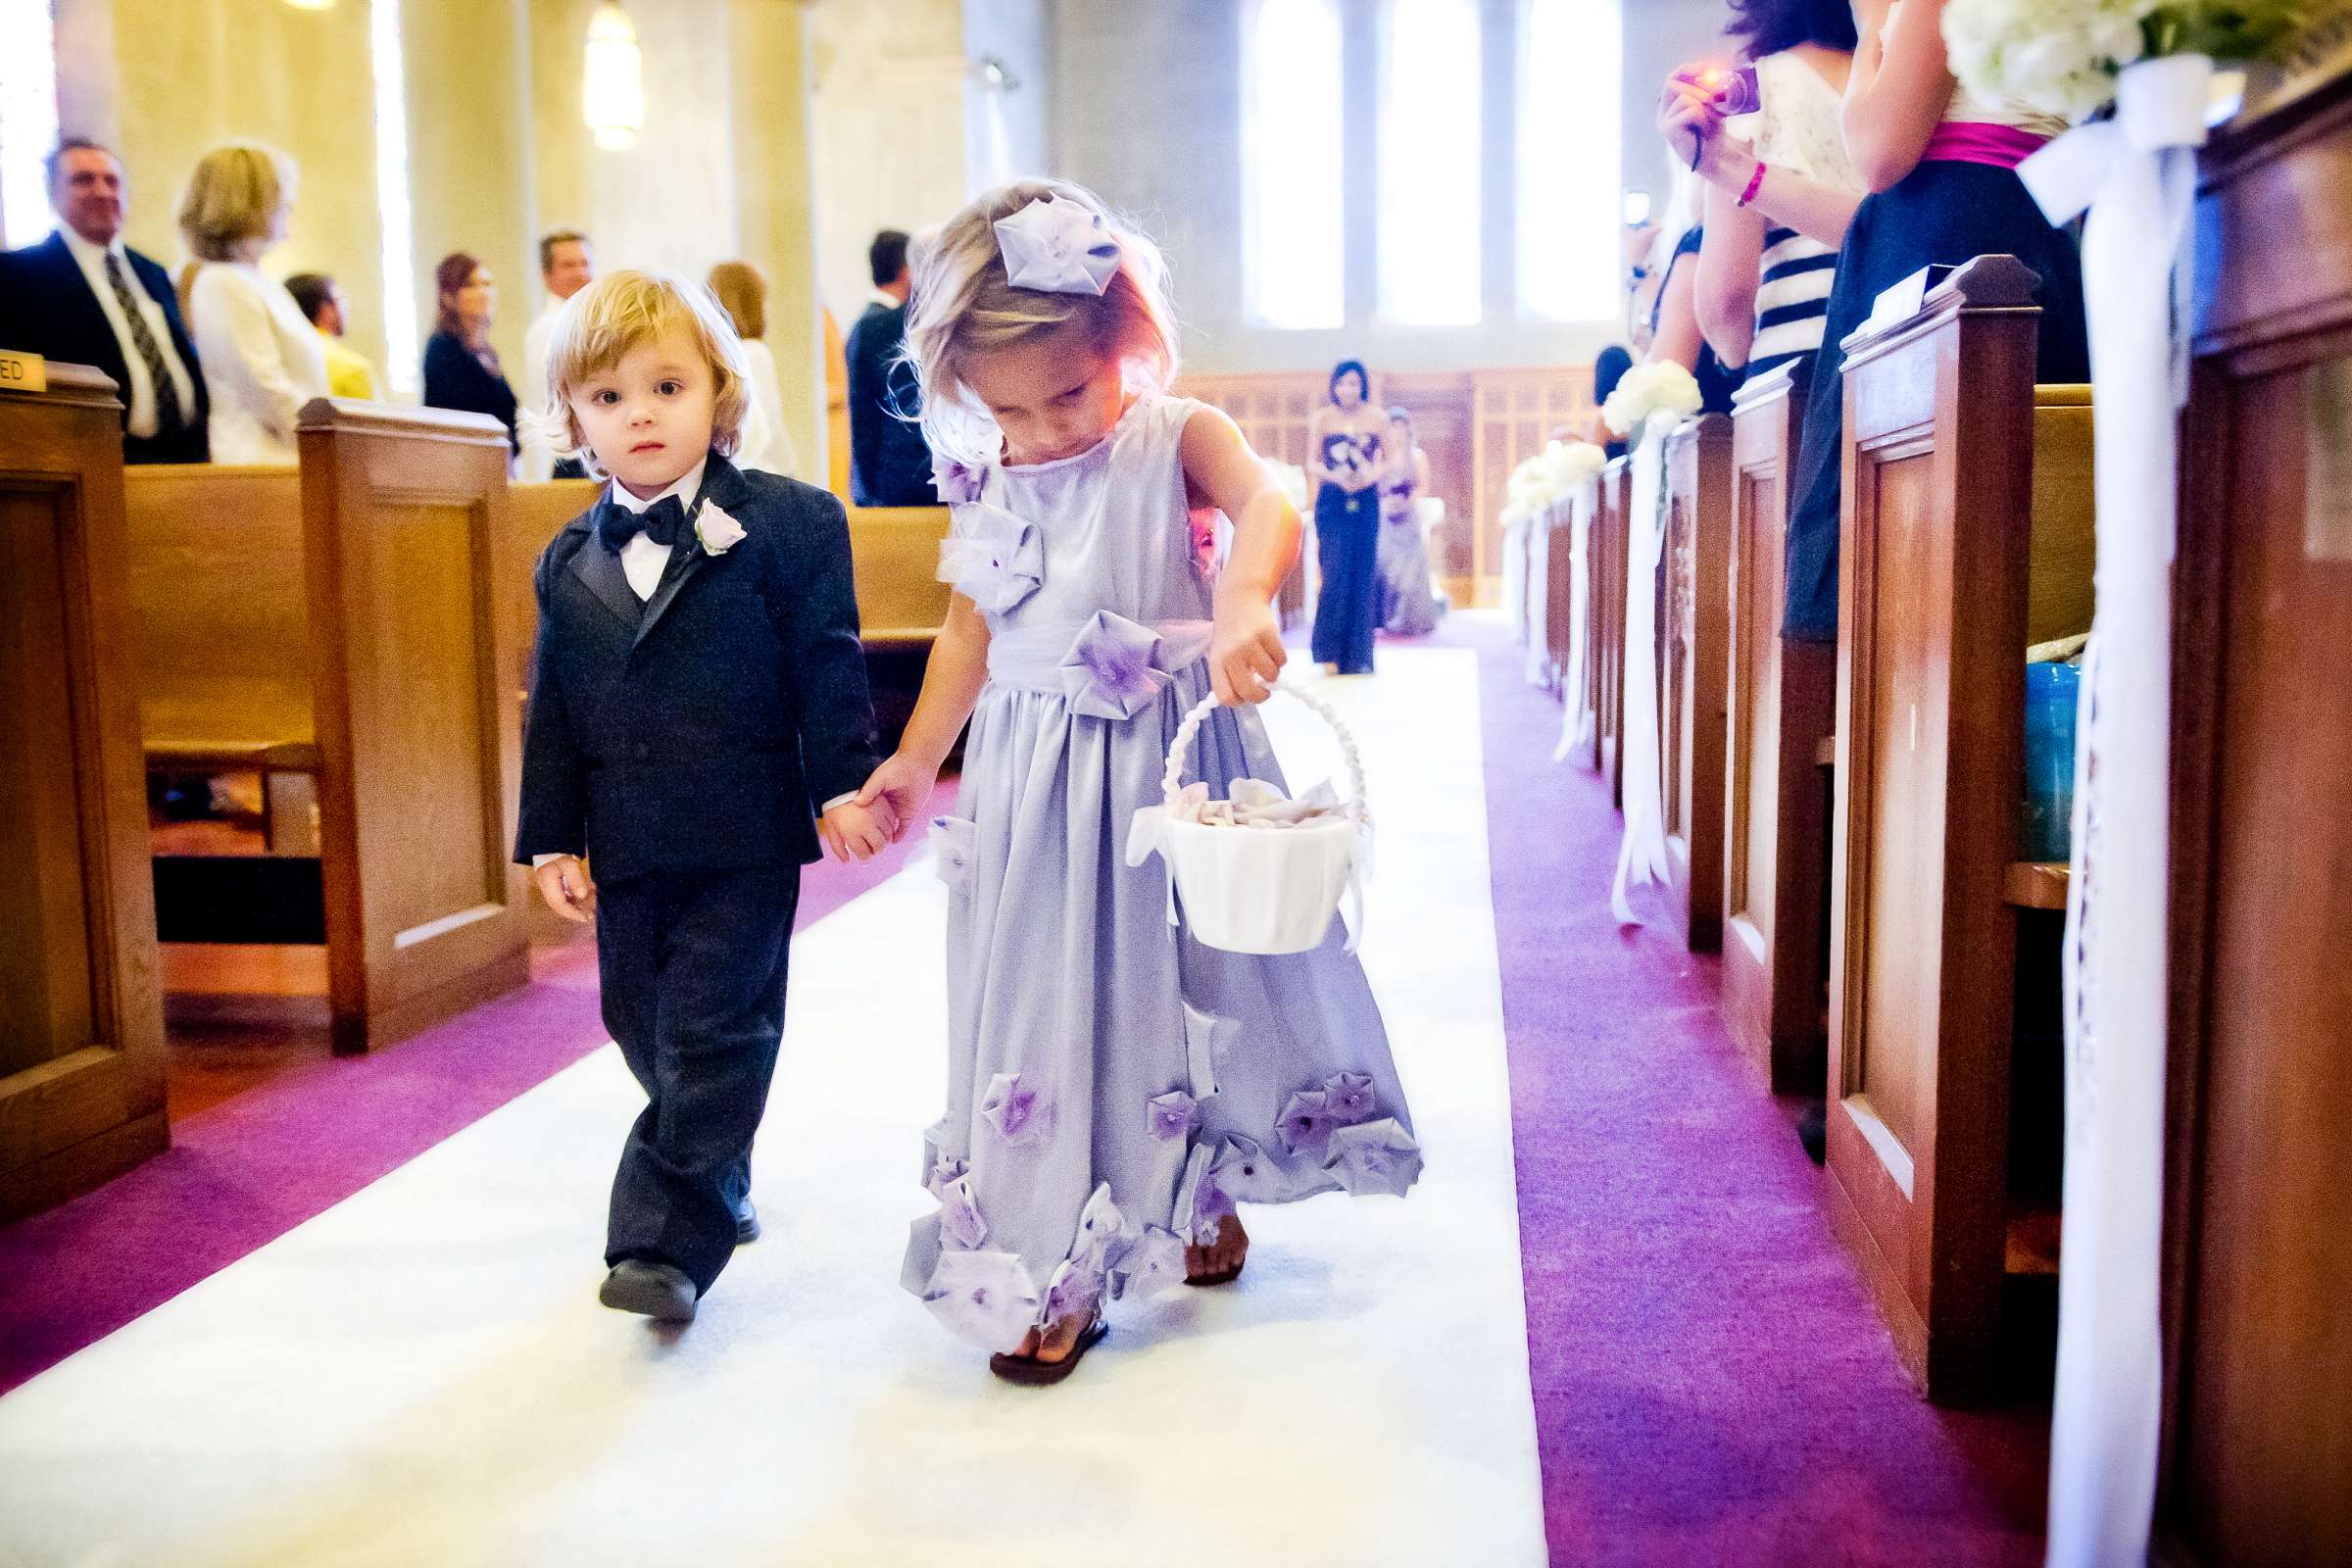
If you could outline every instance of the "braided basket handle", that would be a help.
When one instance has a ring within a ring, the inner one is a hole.
[[[1369,820],[1364,768],[1353,734],[1337,710],[1323,699],[1294,682],[1279,679],[1270,689],[1289,695],[1322,716],[1338,739],[1355,798],[1346,810],[1359,822]],[[1163,795],[1171,804],[1177,798],[1198,731],[1208,715],[1221,705],[1214,692],[1202,698],[1187,714],[1172,739],[1163,779]]]

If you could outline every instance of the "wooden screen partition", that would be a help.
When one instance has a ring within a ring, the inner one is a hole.
[[[2029,622],[2036,322],[2032,271],[2010,257],[1980,257],[1953,274],[1911,318],[1846,340],[1844,477],[1831,945],[1828,1164],[1834,1224],[1861,1264],[1906,1366],[1933,1398],[1979,1397],[1994,1385],[2007,1274],[2013,995],[2018,912],[2005,899],[2020,830],[2024,652]]]
[[[409,1036],[528,980],[524,874],[510,864],[512,805],[519,785],[519,714],[508,696],[514,654],[501,647],[498,584],[531,568],[498,519],[507,503],[505,431],[481,416],[318,399],[300,415],[301,503],[320,778],[321,864],[334,1045],[351,1052]]]
[[[2182,451],[2184,483],[2175,611],[2171,1011],[2167,1146],[2164,1440],[2158,1486],[2155,1559],[2176,1568],[2352,1562],[2352,1225],[2345,1220],[2344,1172],[2352,1163],[2352,683],[2344,678],[2352,618],[2352,242],[2340,194],[2352,164],[2352,80],[2340,74],[2227,128],[2204,157],[2194,370]]]
[[[1410,409],[1432,468],[1429,494],[1446,503],[1446,522],[1432,540],[1433,565],[1458,603],[1494,603],[1500,584],[1502,539],[1498,520],[1513,466],[1542,450],[1556,432],[1589,423],[1592,411],[1590,368],[1484,368],[1454,372],[1387,371],[1373,366],[1375,402]],[[1177,390],[1225,410],[1260,456],[1304,466],[1310,419],[1329,398],[1326,370],[1188,373]],[[1285,587],[1283,602],[1288,608],[1311,591],[1311,577],[1295,574]]]
[[[127,1169],[166,1147],[164,1044],[125,568],[121,410],[112,381],[86,367],[53,365],[45,393],[0,392],[0,900],[9,935],[0,944],[0,1224],[62,1200]]]
[[[1823,1008],[1827,974],[1828,786],[1819,752],[1835,729],[1836,650],[1833,644],[1782,640],[1786,536],[1810,367],[1799,361],[1741,388],[1735,403],[1728,602],[1730,608],[1722,1009],[1734,1035],[1776,1092],[1821,1093],[1825,1080]]]
[[[1686,423],[1672,435],[1665,457],[1670,491],[1663,558],[1666,568],[1660,681],[1668,870],[1674,906],[1683,918],[1689,949],[1713,952],[1721,945],[1724,849],[1724,766],[1728,674],[1729,559],[1733,427],[1727,416],[1706,415]]]

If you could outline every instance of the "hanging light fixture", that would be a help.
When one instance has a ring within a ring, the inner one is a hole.
[[[642,59],[635,29],[622,7],[613,0],[607,0],[599,8],[589,26],[584,71],[584,116],[599,148],[623,152],[633,147],[644,121]]]

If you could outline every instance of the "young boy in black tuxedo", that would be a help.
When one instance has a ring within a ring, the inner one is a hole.
[[[525,740],[516,856],[559,914],[597,925],[604,1019],[650,1101],[627,1137],[612,1195],[603,1303],[664,1321],[688,1321],[737,1245],[757,1236],[748,1162],[777,1056],[800,871],[825,846],[843,859],[878,854],[895,826],[854,799],[880,758],[861,652],[845,513],[837,499],[808,485],[730,466],[748,398],[742,348],[731,325],[700,290],[668,274],[625,270],[597,280],[568,302],[550,346],[548,419],[566,449],[611,482],[606,498],[556,535],[536,566],[539,630]]]

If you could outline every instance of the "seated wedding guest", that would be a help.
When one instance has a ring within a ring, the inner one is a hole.
[[[2072,232],[2051,226],[2015,172],[2024,158],[2065,127],[2065,122],[2017,103],[1981,103],[1957,84],[1947,67],[1940,23],[1944,0],[1860,0],[1855,9],[1859,38],[1843,102],[1842,124],[1852,165],[1870,190],[1847,226],[1834,276],[1791,493],[1783,636],[1834,642],[1838,626],[1838,564],[1843,434],[1841,362],[1834,348],[1866,320],[1880,293],[1930,265],[1959,266],[1983,254],[2014,254],[2038,275],[2037,380],[2067,382],[2089,378],[2080,264]],[[1704,94],[1685,93],[1690,111],[1671,138],[1678,155],[1702,165],[1719,122]],[[1767,169],[1761,186],[1770,188],[1785,177]]]
[[[751,263],[733,260],[713,267],[706,282],[710,292],[733,321],[747,362],[747,406],[735,460],[738,468],[754,468],[791,477],[797,465],[797,455],[784,419],[779,378],[773,354],[763,339],[767,283],[763,273]]]
[[[507,427],[511,448],[518,448],[515,395],[504,374],[500,359],[489,338],[496,303],[496,284],[489,270],[472,257],[463,252],[449,255],[436,268],[437,322],[423,353],[423,402],[426,406],[487,414]]]
[[[1600,410],[1634,363],[1632,355],[1622,345],[1610,345],[1599,352],[1594,365],[1592,414],[1587,429],[1579,438],[1600,445],[1610,459],[1624,456],[1628,450],[1625,440],[1609,429]]]
[[[564,304],[595,278],[594,250],[586,234],[566,227],[546,233],[539,242],[539,263],[549,302],[524,331],[521,362],[513,380],[521,409],[547,414],[547,361],[557,319]],[[551,434],[526,419],[518,420],[519,451],[515,477],[523,481],[586,477],[586,469],[577,459],[557,460]]]
[[[45,160],[48,193],[60,225],[44,242],[0,255],[0,346],[61,362],[93,366],[117,382],[123,406],[125,463],[199,463],[207,460],[209,413],[199,361],[170,276],[158,263],[126,247],[121,237],[126,215],[126,182],[122,165],[108,148],[85,138],[67,138]]]
[[[867,507],[937,505],[930,451],[918,425],[919,394],[912,368],[902,359],[910,288],[909,236],[891,228],[877,233],[869,249],[869,268],[874,289],[867,309],[851,330],[846,349],[852,456],[851,484],[854,504]]]
[[[372,368],[367,359],[349,348],[342,340],[346,327],[346,299],[338,284],[327,274],[309,272],[289,276],[285,286],[322,340],[327,366],[329,395],[339,398],[372,400],[377,396]]]
[[[1702,412],[1728,414],[1742,374],[1738,368],[1727,366],[1700,329],[1696,304],[1697,258],[1703,244],[1703,228],[1694,225],[1685,230],[1665,265],[1664,276],[1652,309],[1647,363],[1674,361],[1692,372],[1699,385]]]
[[[192,174],[177,215],[184,241],[199,264],[188,286],[189,324],[204,366],[210,401],[210,447],[214,463],[292,466],[297,460],[295,425],[303,406],[327,392],[327,363],[322,341],[285,287],[263,272],[259,259],[284,238],[295,195],[295,167],[285,156],[258,143],[230,143],[207,152]]]
[[[1754,111],[1717,122],[1723,133],[1709,135],[1699,151],[1698,176],[1704,181],[1704,239],[1695,275],[1695,308],[1706,338],[1724,359],[1755,377],[1818,350],[1838,251],[1863,191],[1845,148],[1840,115],[1856,36],[1849,0],[1734,0],[1727,35],[1740,40],[1755,74]],[[1660,127],[1670,137],[1691,114],[1691,66],[1669,80],[1661,101]]]

